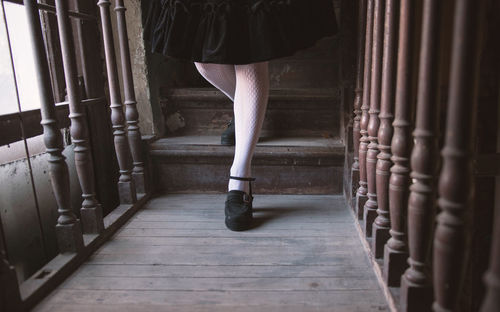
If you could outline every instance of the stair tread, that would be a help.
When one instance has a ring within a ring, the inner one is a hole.
[[[256,148],[254,158],[259,158],[274,159],[279,162],[286,158],[315,159],[322,158],[325,165],[335,162],[339,158],[343,157],[344,151],[344,145],[341,140],[332,138],[310,137],[262,137]],[[151,145],[151,154],[154,156],[185,156],[206,157],[210,158],[217,157],[227,157],[232,158],[234,154],[234,146],[224,146],[220,144],[220,136],[203,136],[191,135],[189,136],[183,136],[163,138],[158,140]]]
[[[257,145],[259,147],[306,147],[336,149],[344,149],[344,145],[341,139],[335,138],[313,137],[304,136],[302,137],[261,137]],[[218,146],[222,148],[227,148],[229,147],[220,145],[220,136],[216,135],[208,135],[204,136],[200,135],[187,135],[185,136],[166,137],[156,140],[151,146],[151,150],[162,149],[166,147],[189,145],[192,146]]]
[[[270,194],[340,194],[344,159],[344,145],[341,140],[333,138],[311,137],[275,137],[264,139],[258,144],[252,161],[253,173],[259,177],[259,183],[255,185],[255,191]],[[220,146],[220,136],[179,136],[159,139],[151,145],[150,154],[155,165],[155,183],[160,191],[177,192],[224,192],[227,188],[227,180],[220,177],[226,177],[234,155],[234,146]]]

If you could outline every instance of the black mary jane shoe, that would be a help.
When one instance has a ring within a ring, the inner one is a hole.
[[[234,118],[230,120],[227,125],[227,129],[221,134],[221,145],[230,146],[234,146],[235,144],[235,129]]]
[[[252,205],[253,199],[251,186],[251,182],[255,180],[255,178],[245,178],[235,177],[231,176],[230,179],[233,179],[243,181],[249,181],[250,185],[249,194],[246,194],[245,192],[237,190],[232,190],[228,192],[227,197],[225,204],[225,223],[227,228],[233,231],[242,231],[250,229],[253,217],[252,214]]]

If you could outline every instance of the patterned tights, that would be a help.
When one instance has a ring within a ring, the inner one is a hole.
[[[234,115],[236,142],[234,159],[230,171],[231,176],[244,177],[252,177],[251,164],[256,144],[259,138],[265,115],[269,94],[269,83],[268,62],[262,62],[245,65],[238,65],[195,63],[195,66],[203,77],[227,96],[234,102]],[[249,183],[245,181],[241,181],[230,179],[229,181],[228,190],[240,190],[248,193],[249,189]]]

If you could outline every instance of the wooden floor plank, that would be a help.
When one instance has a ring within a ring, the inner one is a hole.
[[[347,216],[343,216],[331,213],[328,211],[324,212],[312,211],[310,212],[304,211],[292,213],[265,213],[254,212],[254,222],[258,228],[266,224],[288,224],[289,228],[299,225],[308,225],[327,222],[333,225],[339,223],[354,224],[352,220],[347,219]],[[170,212],[161,210],[156,212],[148,211],[141,211],[137,216],[137,221],[152,221],[150,220],[177,222],[214,222],[223,225],[224,219],[224,211],[185,211],[187,212],[178,211]]]
[[[312,256],[320,258],[324,257],[345,256],[363,256],[363,251],[353,249],[352,246],[342,246],[332,247],[318,244],[306,245],[272,246],[262,246],[242,245],[241,247],[229,246],[213,246],[209,245],[192,248],[188,246],[163,246],[131,245],[115,244],[115,242],[111,242],[96,251],[93,255],[156,255],[168,257],[174,255],[178,255],[175,257],[187,257],[193,260],[199,257],[209,257],[220,258],[221,262],[226,262],[223,258],[231,258],[236,257],[242,254],[241,250],[244,248],[247,254],[243,255],[250,259],[262,257],[270,258],[295,257],[302,257],[306,258]]]
[[[138,265],[134,264],[128,265],[101,265],[90,262],[79,268],[74,277],[88,277],[151,277],[155,278],[162,277],[192,277],[207,278],[214,277],[219,278],[224,277],[241,278],[297,277],[345,277],[364,278],[368,279],[372,278],[372,272],[367,271],[365,265],[357,266],[350,263],[344,264],[317,266],[296,265],[282,266],[272,265],[250,266],[240,265],[222,266],[214,265],[210,266],[196,265]]]
[[[318,306],[310,306],[305,303],[301,305],[288,305],[285,303],[275,306],[266,305],[254,306],[205,305],[167,306],[160,304],[155,305],[149,304],[137,304],[133,303],[127,304],[100,304],[58,304],[48,305],[38,311],[59,312],[152,312],[150,311],[161,312],[165,311],[172,312],[239,312],[254,312],[258,311],[267,312],[330,312],[379,312],[388,311],[388,309],[382,305],[372,304],[369,305],[364,303],[359,304],[355,303],[349,306],[328,306],[324,307]]]
[[[240,246],[244,248],[251,246],[261,247],[270,246],[312,246],[349,247],[355,250],[359,245],[359,238],[355,237],[345,237],[342,239],[333,239],[330,237],[290,237],[275,236],[265,237],[219,237],[215,239],[211,237],[166,237],[124,236],[116,236],[108,242],[109,245],[126,246],[140,245],[145,246],[184,246],[188,247],[209,246],[215,247],[220,246]]]
[[[225,220],[222,217],[221,220],[215,222],[211,221],[194,221],[190,222],[180,221],[158,221],[160,220],[152,221],[135,220],[127,224],[125,228],[132,229],[145,229],[149,228],[168,229],[192,229],[215,230],[226,230],[223,220]],[[281,221],[269,222],[265,222],[254,229],[260,230],[276,230],[280,231],[287,230],[287,231],[292,230],[296,231],[305,230],[322,230],[320,231],[336,230],[348,232],[352,228],[352,224],[343,222],[339,223],[326,222],[308,223],[297,222],[295,223],[285,222]]]
[[[221,312],[280,311],[294,312],[323,311],[387,311],[387,306],[355,229],[351,214],[341,196],[259,196],[255,208],[256,227],[246,232],[233,232],[225,229],[223,205],[226,195],[186,194],[159,196],[150,201],[79,269],[36,307],[33,311],[105,311],[176,311],[181,312],[214,311]]]
[[[209,291],[213,290],[224,291],[301,291],[313,290],[324,291],[359,290],[374,290],[378,289],[378,285],[376,281],[370,279],[350,277],[346,278],[342,277],[317,277],[313,278],[303,277],[299,278],[293,277],[287,277],[235,278],[231,277],[227,278],[201,278],[197,277],[189,278],[185,277],[177,278],[128,277],[80,277],[77,279],[70,279],[61,284],[61,288],[77,290],[133,290],[144,291],[149,290],[156,291],[160,290],[171,291]]]
[[[345,307],[374,308],[385,308],[385,302],[379,290],[355,290],[333,291],[239,291],[146,291],[129,290],[116,291],[60,289],[49,298],[52,304],[140,304],[148,304],[168,306],[186,306],[185,311],[190,311],[188,306],[205,306],[209,309],[214,306],[252,306],[256,307],[263,306],[295,305],[302,306],[330,307],[331,311],[337,311]]]
[[[168,212],[164,213],[159,212],[157,213],[149,211],[142,211],[137,213],[133,221],[136,222],[142,221],[159,222],[183,222],[187,223],[196,222],[209,222],[222,224],[224,214],[222,211],[211,214],[205,213],[203,216],[200,212],[194,213],[185,212],[181,213]],[[345,223],[352,224],[354,220],[347,219],[343,217],[325,217],[320,219],[314,214],[309,214],[305,212],[301,215],[282,214],[276,213],[263,215],[262,213],[254,212],[255,219],[264,219],[268,223],[279,225],[291,225],[289,226],[302,225],[328,224]]]
[[[154,254],[94,254],[89,260],[94,263],[105,264],[131,264],[154,265],[162,264],[173,265],[232,265],[236,264],[245,265],[297,265],[301,264],[310,265],[329,265],[333,263],[352,263],[356,265],[368,264],[364,258],[364,252],[353,251],[348,253],[322,254],[308,254],[291,252],[286,254],[277,254],[272,252],[265,254],[246,254],[241,252],[237,252],[227,255],[214,251],[207,254],[199,254],[192,250],[185,250],[187,251],[177,254],[172,253]]]
[[[298,231],[287,229],[272,229],[274,230],[265,229],[261,230],[258,228],[242,232],[233,232],[226,229],[173,229],[151,228],[143,228],[139,229],[135,228],[124,228],[116,235],[121,237],[126,236],[132,236],[136,237],[140,236],[157,237],[213,237],[215,238],[222,237],[280,237],[284,236],[291,237],[323,237],[327,236],[333,239],[347,237],[351,238],[356,236],[357,234],[350,231],[343,231],[342,227],[335,229],[324,230],[318,229],[305,229]]]

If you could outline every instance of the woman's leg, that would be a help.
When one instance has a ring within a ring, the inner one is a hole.
[[[251,162],[263,123],[269,96],[269,85],[268,62],[259,63],[244,65],[234,65],[236,77],[236,87],[234,99],[234,104],[236,143],[234,160],[230,172],[231,176],[242,177],[251,177]],[[228,191],[237,190],[249,192],[249,182],[229,179]]]
[[[195,62],[194,64],[201,75],[214,86],[222,92],[232,100],[230,101],[234,101],[234,97],[236,85],[235,66],[226,64],[219,64],[201,63]]]

